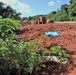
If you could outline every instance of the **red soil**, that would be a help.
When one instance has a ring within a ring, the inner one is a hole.
[[[73,70],[68,71],[71,72],[67,75],[76,75],[76,24],[66,24],[68,23],[64,24],[59,24],[53,23],[55,24],[48,24],[34,25],[30,25],[22,27],[22,31],[23,33],[17,36],[20,38],[23,38],[25,42],[26,41],[29,41],[36,40],[41,42],[42,46],[42,47],[46,48],[56,45],[60,45],[65,48],[69,51],[71,52],[72,63],[73,69]],[[45,32],[47,32],[48,31],[57,31],[62,35],[58,37],[51,37],[53,36],[47,37],[45,36]]]

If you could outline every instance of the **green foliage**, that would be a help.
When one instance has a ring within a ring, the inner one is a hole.
[[[33,43],[28,42],[19,44],[16,43],[15,45],[13,41],[12,44],[9,40],[10,45],[8,46],[7,44],[6,46],[4,45],[8,43],[2,44],[1,45],[1,49],[0,50],[1,54],[0,55],[0,59],[3,59],[7,61],[7,63],[8,61],[11,69],[13,65],[15,67],[17,68],[19,72],[23,70],[25,70],[23,71],[27,73],[28,72],[32,73],[32,71],[33,71],[35,66],[37,65],[39,60],[41,60],[41,55],[31,49],[33,47]]]
[[[35,21],[37,19],[41,16],[46,16],[44,15],[38,15],[34,16],[24,17],[21,19],[24,20]]]
[[[2,16],[0,16],[0,19],[2,19]]]
[[[15,32],[14,31],[18,29],[20,29],[20,25],[19,21],[18,21],[11,19],[7,18],[5,19],[1,18],[3,19],[0,19],[0,35],[1,33],[0,38],[0,59],[2,59],[8,62],[10,68],[15,67],[17,70],[18,68],[19,75],[20,73],[20,71],[24,70],[24,72],[28,72],[32,73],[33,70],[35,65],[37,65],[38,61],[41,59],[41,55],[39,53],[32,50],[34,47],[36,49],[40,48],[38,47],[38,43],[27,42],[25,43],[20,43],[20,44],[15,40],[16,38]],[[37,44],[37,48],[36,48],[36,44]]]
[[[46,16],[47,19],[54,19],[54,15],[56,14],[56,11],[53,11],[47,15]]]
[[[67,50],[65,50],[60,46],[54,46],[49,49],[51,50],[43,50],[43,52],[41,48],[41,51],[40,49],[41,55],[45,56],[52,55],[56,55],[61,57],[62,58],[68,58],[69,56],[69,54],[65,51]]]
[[[39,62],[42,58],[43,55],[49,55],[53,53],[54,54],[56,54],[62,57],[68,57],[69,55],[64,52],[66,51],[62,50],[63,49],[59,46],[56,46],[51,48],[51,51],[46,50],[45,52],[42,48],[41,49],[40,43],[35,41],[31,42],[20,42],[20,44],[17,40],[16,42],[16,35],[15,31],[20,29],[20,25],[21,26],[19,22],[19,21],[13,19],[5,18],[7,19],[0,17],[0,61],[1,59],[7,62],[8,64],[5,65],[8,66],[9,66],[10,70],[13,66],[14,67],[18,70],[19,75],[20,75],[21,71],[26,72],[24,73],[30,72],[28,73],[32,73],[32,72],[34,69],[35,66],[37,69],[42,67],[46,67],[45,65],[40,63],[39,65]]]
[[[70,0],[69,10],[70,14],[69,12],[70,20],[75,21],[76,21],[76,19],[73,18],[76,17],[76,10],[75,12],[76,8],[76,0]]]
[[[0,3],[0,15],[4,18],[14,18],[16,20],[21,20],[21,16],[20,18],[21,13],[17,13],[16,10],[15,10],[10,6],[4,6],[7,5],[1,2]]]
[[[57,13],[54,13],[52,12],[47,15],[46,16],[47,19],[54,19],[56,21],[76,21],[75,15],[76,17],[76,10],[75,12],[76,8],[76,0],[70,0],[70,4],[69,5],[65,4],[61,6],[61,9],[56,12],[57,11],[53,11]]]
[[[36,20],[38,17],[37,16],[33,16],[32,19],[32,21]]]
[[[45,68],[47,66],[44,64],[40,64],[36,66],[36,71],[41,70],[41,68]]]
[[[32,73],[32,72],[34,68],[38,63],[39,60],[41,60],[41,56],[38,52],[34,51],[33,52],[34,44],[37,44],[34,42],[27,42],[25,43],[24,43],[22,47],[23,49],[22,48],[23,51],[21,53],[21,61],[23,66],[26,70],[28,72]]]
[[[69,57],[69,53],[68,55],[65,50],[60,46],[53,46],[55,47],[51,47],[51,49],[50,49],[52,54],[54,54],[59,56],[65,58]]]
[[[43,50],[42,53],[42,55],[46,55],[44,56],[49,55],[52,53],[48,50]]]
[[[1,18],[0,19],[0,48],[1,46],[0,50],[1,56],[0,58],[3,59],[10,60],[12,55],[14,55],[13,52],[15,48],[16,50],[16,44],[14,44],[18,42],[15,40],[16,36],[14,31],[18,29],[19,30],[20,29],[20,25],[19,21],[13,20],[14,19],[5,18],[7,19]]]
[[[21,20],[21,21],[29,19],[27,17],[23,17]]]
[[[5,18],[0,18],[0,38],[1,38],[5,41],[10,40],[8,39],[14,38],[15,34],[14,31],[16,30],[20,30],[20,26],[21,26],[19,22],[19,21],[13,19]]]
[[[60,9],[60,10],[50,12],[50,13],[46,15],[42,15],[44,16],[48,19],[52,19],[56,21],[76,21],[76,19],[74,18],[76,15],[76,10],[75,12],[76,8],[76,2],[74,1],[72,1],[70,0],[70,4],[69,5],[67,4],[62,5]],[[36,20],[38,16],[37,14],[37,16],[29,17],[27,18],[29,19],[32,21]],[[32,19],[30,19],[30,18],[31,18]]]
[[[42,15],[44,16],[48,19],[52,19],[56,21],[76,21],[76,17],[75,19],[76,15],[76,10],[75,12],[76,8],[76,0],[70,0],[70,4],[65,4],[61,6],[60,10],[50,12],[50,13],[46,15]],[[38,18],[38,14],[37,16],[29,17],[27,18],[32,21],[33,21],[37,19]]]

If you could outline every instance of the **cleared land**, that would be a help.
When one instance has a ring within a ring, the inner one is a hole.
[[[76,21],[64,21],[62,22],[54,22],[57,23],[65,23],[72,24],[76,24]]]
[[[23,38],[24,41],[34,41],[32,40],[40,41],[41,42],[41,46],[45,49],[46,49],[55,45],[60,45],[68,50],[70,53],[72,61],[72,65],[70,65],[69,67],[73,66],[72,67],[74,68],[71,70],[70,69],[68,75],[76,75],[76,24],[74,23],[75,24],[67,23],[54,23],[52,24],[46,24],[34,25],[30,25],[22,27],[22,34],[18,35],[19,38]],[[47,31],[56,31],[60,33],[62,35],[58,37],[54,37],[50,36],[50,37],[45,36],[45,32],[49,32]]]

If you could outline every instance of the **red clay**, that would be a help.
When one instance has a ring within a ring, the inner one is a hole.
[[[71,56],[73,65],[71,66],[74,66],[74,69],[69,71],[70,73],[67,75],[76,75],[76,24],[70,24],[64,23],[66,24],[59,24],[55,23],[53,24],[48,24],[34,25],[30,25],[22,27],[22,31],[23,33],[17,36],[20,38],[24,38],[25,41],[29,41],[36,40],[41,42],[43,48],[44,47],[45,48],[50,47],[54,45],[60,45],[65,48],[69,51],[73,52],[75,54],[71,54],[72,58]],[[62,35],[58,37],[51,37],[53,36],[47,37],[45,36],[45,32],[47,32],[48,31],[57,31]]]

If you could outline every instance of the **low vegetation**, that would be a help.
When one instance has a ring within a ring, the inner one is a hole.
[[[66,51],[62,50],[63,49],[59,46],[52,47],[51,50],[48,50],[44,51],[41,47],[39,43],[40,42],[33,41],[35,42],[24,42],[22,41],[18,42],[16,37],[16,33],[15,31],[20,29],[20,25],[21,26],[19,22],[19,21],[13,19],[5,18],[0,17],[0,64],[1,62],[0,67],[0,75],[13,75],[17,74],[20,75],[24,75],[25,73],[28,74],[32,74],[34,70],[35,67],[37,71],[39,67],[47,67],[42,63],[44,62],[40,63],[41,59],[42,61],[43,56],[49,55],[50,52],[50,55],[53,54],[60,56],[63,58],[63,57],[66,58],[64,57],[68,57],[70,56],[66,53],[64,52]]]
[[[8,6],[4,6],[4,5],[1,1],[0,3],[0,75],[36,75],[36,71],[38,74],[41,70],[42,68],[43,72],[38,75],[43,74],[41,75],[45,74],[46,75],[46,73],[44,73],[45,68],[49,68],[48,67],[47,65],[48,61],[43,62],[43,57],[54,56],[59,56],[61,61],[62,60],[65,58],[67,58],[67,60],[70,56],[65,49],[64,49],[60,46],[54,46],[49,49],[50,50],[43,50],[45,49],[41,48],[40,43],[35,41],[31,42],[25,42],[21,40],[19,42],[18,39],[16,35],[18,32],[19,30],[20,32],[21,25],[19,20],[21,20],[20,13],[18,13],[13,9],[11,8],[13,7]],[[56,21],[76,21],[76,5],[75,7],[76,3],[76,0],[70,0],[70,4],[69,5],[65,4],[61,6],[61,9],[57,11],[53,11],[50,13],[46,15],[41,15],[33,16],[34,17],[29,16],[28,19],[27,17],[23,17],[22,20],[27,19],[29,20],[32,21],[36,20],[38,17],[39,16],[44,16],[48,19],[54,19]],[[51,65],[52,63],[54,67],[49,70],[51,73],[49,74],[53,74],[54,71],[57,75],[59,75],[59,73],[63,73],[64,74],[66,72],[67,66],[65,70],[63,66],[61,63],[59,63],[50,61]],[[47,37],[44,38],[47,39]],[[49,75],[48,73],[47,75]],[[45,59],[46,61],[46,58]]]

